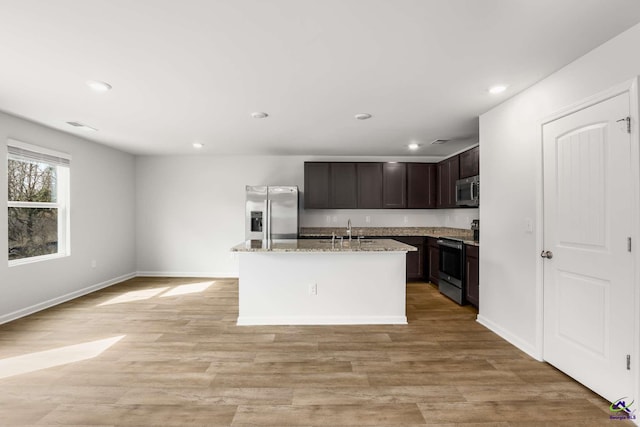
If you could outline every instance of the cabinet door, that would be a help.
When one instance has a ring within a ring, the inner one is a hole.
[[[450,183],[449,174],[449,166],[447,161],[443,161],[437,164],[437,179],[438,183],[437,206],[439,208],[443,208],[448,207],[449,199],[449,187]]]
[[[460,179],[471,177],[479,174],[479,146],[472,149],[464,152],[459,155]]]
[[[412,246],[416,247],[418,251],[412,252],[407,252],[406,271],[406,275],[408,280],[424,280],[424,265],[423,261],[424,257],[424,244],[412,244]]]
[[[377,209],[382,208],[383,178],[382,163],[357,163],[357,170],[358,200],[357,207],[361,209]]]
[[[392,237],[396,240],[408,244],[417,248],[417,251],[407,252],[406,257],[406,276],[407,280],[424,280],[425,276],[424,271],[425,243],[425,238],[418,236],[404,236],[400,237]]]
[[[459,156],[455,156],[449,159],[449,178],[450,182],[449,187],[449,202],[448,206],[455,208],[456,206],[456,182],[459,178]]]
[[[459,156],[455,156],[438,163],[437,167],[438,175],[438,200],[437,207],[442,208],[451,208],[456,207],[456,201],[455,186],[456,182],[459,178]]]
[[[357,208],[357,186],[356,163],[335,162],[330,165],[331,186],[330,201],[330,207],[338,209],[353,208]]]
[[[436,198],[437,193],[436,178],[436,165],[427,163],[407,163],[407,207],[420,209],[437,207]]]
[[[437,239],[429,237],[427,240],[427,247],[428,273],[428,278],[430,282],[437,285],[439,281],[439,247],[437,243]]]
[[[326,162],[304,162],[304,205],[305,209],[324,208],[329,208],[330,204],[330,164]]]
[[[465,281],[466,287],[466,297],[467,301],[477,307],[479,307],[479,250],[478,246],[466,245],[466,277]]]
[[[383,163],[383,208],[406,208],[406,163]]]

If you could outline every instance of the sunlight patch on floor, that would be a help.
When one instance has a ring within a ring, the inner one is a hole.
[[[182,295],[202,292],[206,290],[216,282],[214,281],[210,281],[208,282],[203,282],[181,285],[177,286],[172,289],[161,295],[161,297],[165,297]]]
[[[0,378],[4,378],[71,363],[90,359],[97,356],[127,335],[121,335],[114,337],[72,345],[44,351],[31,353],[19,356],[12,357],[0,360]]]
[[[137,301],[149,299],[169,289],[169,287],[162,287],[160,288],[146,289],[135,291],[126,292],[100,304],[97,306],[104,306],[114,304]]]

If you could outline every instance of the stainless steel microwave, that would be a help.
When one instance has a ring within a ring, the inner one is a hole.
[[[479,176],[474,176],[465,179],[457,180],[456,183],[456,205],[459,206],[479,207]]]

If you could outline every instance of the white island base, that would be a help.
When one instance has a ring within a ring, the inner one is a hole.
[[[362,251],[309,252],[240,252],[239,299],[239,310],[238,325],[304,325],[369,324],[406,324],[405,267],[407,249],[403,251],[374,252]]]

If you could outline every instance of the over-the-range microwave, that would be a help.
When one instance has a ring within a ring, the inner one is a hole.
[[[479,207],[479,175],[467,178],[456,181],[456,205],[459,206]]]

